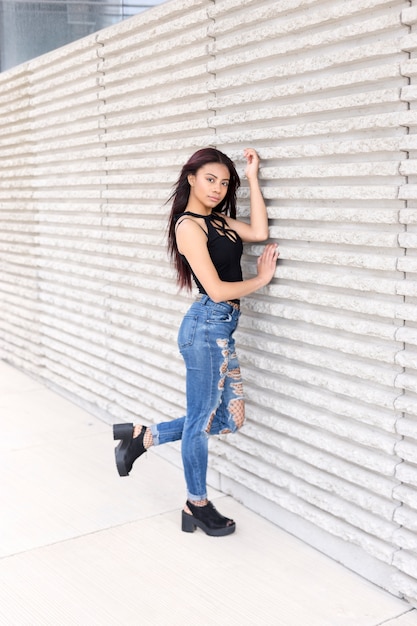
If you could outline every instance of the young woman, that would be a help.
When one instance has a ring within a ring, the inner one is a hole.
[[[240,314],[240,299],[268,284],[274,275],[278,253],[277,244],[268,244],[257,261],[257,275],[243,281],[241,267],[242,242],[260,242],[268,238],[268,223],[267,212],[258,181],[259,158],[254,148],[243,151],[247,162],[245,172],[250,188],[250,223],[236,220],[236,193],[240,180],[232,161],[223,153],[213,148],[206,148],[196,152],[183,167],[173,194],[168,234],[168,248],[176,270],[179,286],[191,289],[193,279],[200,293],[184,317],[178,333],[178,344],[186,366],[186,385],[187,407],[186,416],[147,427],[122,424],[113,426],[114,439],[121,440],[115,450],[117,470],[122,477],[128,475],[135,460],[150,447],[181,439],[183,465],[187,490],[187,501],[182,514],[182,531],[193,532],[197,526],[209,535],[217,536],[228,535],[235,531],[235,522],[221,515],[207,498],[206,479],[208,456],[208,436],[236,432],[244,423],[244,401],[241,377],[233,336]]]

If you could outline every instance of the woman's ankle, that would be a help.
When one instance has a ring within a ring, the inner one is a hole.
[[[145,431],[143,439],[143,445],[145,449],[146,449],[150,448],[153,444],[153,438],[152,433],[149,427],[146,427],[142,425],[135,425],[133,431],[133,438],[137,438],[142,432],[143,428]]]
[[[190,503],[195,506],[200,507],[206,506],[208,503],[208,499],[206,498],[204,499],[196,501],[194,500],[189,500]]]
[[[153,436],[150,428],[148,427],[147,426],[145,433],[143,441],[143,444],[145,448],[146,449],[151,448],[149,447],[153,446]]]
[[[188,502],[192,505],[198,507],[203,507],[207,505],[208,503],[208,499],[205,499],[196,501],[192,500],[187,500],[187,502],[184,507],[184,511],[192,516],[192,512],[188,506]]]

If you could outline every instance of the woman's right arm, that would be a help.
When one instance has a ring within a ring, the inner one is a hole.
[[[193,220],[184,220],[177,226],[176,237],[178,249],[186,258],[192,270],[204,288],[210,298],[215,302],[228,300],[239,299],[252,293],[267,285],[272,279],[275,272],[277,259],[279,255],[277,244],[268,244],[257,261],[257,276],[246,280],[235,282],[227,282],[220,279],[210,257],[207,247],[207,236]]]

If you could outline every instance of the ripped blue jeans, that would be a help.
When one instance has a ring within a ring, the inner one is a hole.
[[[207,498],[206,480],[208,457],[208,436],[234,432],[244,424],[244,406],[243,389],[239,364],[237,359],[233,334],[237,327],[240,311],[225,302],[216,303],[207,296],[202,296],[200,300],[193,303],[183,319],[178,334],[178,345],[186,366],[186,385],[187,407],[185,416],[174,420],[150,426],[155,446],[181,439],[182,460],[187,488],[187,496],[189,500],[198,501]]]

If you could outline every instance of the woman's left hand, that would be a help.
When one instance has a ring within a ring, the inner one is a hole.
[[[244,157],[246,158],[247,164],[245,171],[245,176],[249,179],[258,177],[259,167],[260,161],[259,156],[255,149],[251,148],[246,148],[244,151]]]

